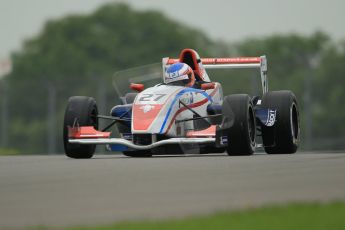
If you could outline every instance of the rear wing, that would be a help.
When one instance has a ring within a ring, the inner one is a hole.
[[[268,92],[267,71],[267,61],[266,56],[262,56],[258,57],[246,57],[224,58],[202,58],[197,61],[200,62],[201,60],[202,66],[206,69],[220,69],[224,68],[228,69],[235,68],[256,68],[260,70],[260,73],[263,93],[264,93]],[[179,59],[165,58],[163,58],[163,70],[168,66],[177,62],[179,62]]]

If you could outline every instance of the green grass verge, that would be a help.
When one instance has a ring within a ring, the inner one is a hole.
[[[17,150],[8,148],[0,148],[0,156],[5,156],[18,155],[19,153]]]
[[[165,230],[176,229],[181,230],[185,229],[192,230],[206,230],[241,229],[270,230],[299,229],[323,230],[326,229],[330,230],[345,229],[345,202],[335,202],[326,204],[291,204],[280,206],[273,206],[242,211],[230,212],[223,212],[208,216],[200,217],[196,217],[174,220],[150,221],[124,222],[107,226],[89,227],[80,227],[66,228],[66,230],[108,230],[112,229],[121,230]],[[46,228],[38,228],[41,230]]]

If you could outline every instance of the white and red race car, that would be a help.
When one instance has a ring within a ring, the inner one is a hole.
[[[267,76],[267,64],[266,57],[200,58],[197,52],[191,49],[183,49],[178,59],[170,58],[162,58],[162,64],[163,74],[171,66],[176,63],[184,63],[189,65],[195,75],[195,84],[187,86],[172,85],[163,77],[163,83],[157,84],[152,87],[145,89],[143,84],[131,83],[130,88],[138,93],[128,93],[123,97],[121,97],[122,103],[112,108],[110,116],[99,115],[96,102],[92,97],[76,96],[70,98],[65,112],[63,137],[65,153],[70,158],[91,158],[94,154],[96,145],[105,145],[109,150],[123,152],[124,155],[134,157],[148,157],[154,155],[196,153],[218,153],[227,151],[228,155],[252,155],[257,147],[263,147],[266,152],[270,154],[295,153],[298,146],[300,130],[299,125],[299,114],[295,95],[290,91],[268,91]],[[252,97],[246,94],[234,94],[223,97],[221,84],[217,82],[212,82],[205,70],[213,68],[256,68],[260,70],[262,90],[262,95]],[[99,130],[99,119],[112,120],[108,126]],[[120,137],[114,138],[108,130],[115,124]]]

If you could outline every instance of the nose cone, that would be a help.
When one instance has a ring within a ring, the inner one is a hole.
[[[162,116],[164,116],[164,108],[168,101],[171,89],[167,88],[166,86],[162,85],[163,86],[152,87],[145,90],[139,94],[133,104],[132,121],[132,133],[159,133],[160,128],[162,124]]]
[[[134,104],[133,107],[133,132],[137,131],[141,132],[151,130],[155,128],[154,127],[150,127],[155,123],[154,121],[158,119],[159,119],[159,113],[161,110],[163,106],[162,104]]]
[[[162,85],[158,85],[147,89],[140,93],[136,98],[132,106],[132,133],[141,133],[154,134],[161,133],[164,131],[163,129],[166,122],[171,121],[168,118],[170,113],[174,114],[177,106],[178,108],[178,103],[174,103],[177,101],[176,96],[184,87]]]

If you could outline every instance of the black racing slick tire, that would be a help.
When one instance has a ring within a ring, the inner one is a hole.
[[[82,144],[73,144],[68,142],[68,127],[79,126],[92,126],[96,129],[98,129],[98,111],[95,99],[90,97],[80,96],[75,96],[69,98],[67,107],[66,107],[64,119],[63,132],[64,148],[66,156],[71,158],[82,159],[91,158],[94,154],[96,148],[96,144],[90,144],[86,145]]]
[[[256,124],[252,102],[248,94],[236,94],[234,95],[230,95],[225,97],[223,101],[222,109],[223,113],[223,123],[222,125],[227,128],[223,132],[223,134],[226,134],[228,143],[227,147],[227,151],[228,155],[234,156],[245,155],[250,155],[254,153],[256,144],[255,140],[256,136]],[[224,122],[228,122],[228,124],[224,124]]]
[[[262,98],[262,106],[266,108],[276,109],[276,119],[275,124],[271,127],[262,126],[262,133],[263,143],[266,153],[271,154],[291,154],[296,152],[298,147],[299,137],[300,133],[299,114],[296,97],[291,91],[284,90],[282,91],[273,91],[265,93]]]

